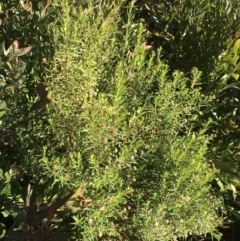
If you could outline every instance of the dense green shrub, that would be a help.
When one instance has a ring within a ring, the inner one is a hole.
[[[8,0],[0,4],[1,18],[0,32],[1,50],[0,70],[1,78],[1,99],[6,105],[8,109],[1,119],[1,138],[4,143],[1,150],[2,160],[6,163],[21,165],[31,165],[31,161],[27,153],[36,151],[39,146],[42,151],[42,139],[47,137],[41,130],[44,125],[44,114],[38,114],[38,118],[33,118],[32,112],[29,114],[30,107],[36,101],[37,93],[35,90],[37,83],[44,80],[44,69],[53,54],[53,46],[51,46],[51,35],[48,30],[48,25],[54,18],[54,9],[46,5],[45,1],[39,2],[36,7],[35,1],[26,3],[12,0]],[[19,48],[32,46],[31,52],[24,56],[19,55]],[[10,53],[7,57],[3,50],[12,48],[18,53],[16,57],[12,58]]]
[[[136,0],[136,7],[137,14],[135,20],[141,19],[145,24],[148,30],[147,37],[147,42],[157,48],[161,46],[163,50],[162,55],[163,61],[169,64],[169,68],[173,71],[178,69],[191,76],[191,72],[193,68],[197,68],[202,72],[201,83],[202,93],[212,99],[212,102],[201,108],[202,113],[195,124],[196,130],[205,121],[210,117],[214,120],[209,131],[215,137],[209,146],[209,159],[211,159],[214,167],[220,171],[217,181],[219,189],[225,193],[226,201],[227,207],[229,204],[232,212],[239,217],[240,204],[233,200],[239,199],[239,189],[240,179],[238,167],[239,165],[239,58],[239,36],[240,8],[239,1],[235,0],[228,1],[224,0],[202,1],[193,0],[175,1],[154,1]]]
[[[0,219],[0,232],[6,228],[13,218],[9,215],[14,214],[8,206],[21,201],[21,194],[33,175],[37,181],[37,176],[43,177],[36,163],[42,153],[43,145],[49,137],[49,133],[44,131],[46,124],[46,113],[44,109],[30,108],[35,103],[39,103],[39,93],[35,89],[39,90],[39,85],[36,83],[44,80],[44,69],[53,54],[53,46],[51,46],[51,35],[49,32],[48,24],[54,19],[54,10],[51,6],[46,7],[46,1],[38,2],[37,5],[32,2],[28,2],[10,0],[0,2],[0,78],[0,154],[0,208],[1,212]]]
[[[0,41],[5,41],[5,49],[17,39],[21,47],[33,46],[29,55],[19,57],[16,70],[4,55],[0,61],[1,81],[1,158],[1,212],[10,203],[19,201],[22,190],[23,174],[27,176],[25,186],[29,181],[35,183],[41,180],[50,182],[44,202],[49,205],[53,197],[65,195],[82,184],[86,190],[83,199],[68,206],[76,215],[66,217],[65,229],[73,229],[72,237],[108,240],[113,238],[150,240],[157,239],[167,240],[192,233],[198,234],[207,232],[214,233],[216,227],[221,223],[217,213],[226,209],[239,216],[239,175],[238,171],[239,159],[238,117],[239,53],[238,25],[239,6],[237,1],[215,0],[211,2],[190,0],[180,1],[137,1],[135,6],[115,1],[89,4],[78,1],[30,1],[26,2],[10,0],[1,3]],[[210,188],[209,183],[216,183],[225,202],[225,207]],[[47,109],[38,109],[38,104],[49,103],[50,98],[51,102]],[[48,95],[43,85],[36,82],[47,82]],[[3,211],[4,215],[11,213],[8,209]]]
[[[48,108],[48,119],[54,138],[51,144],[45,143],[44,156],[39,163],[41,170],[48,176],[52,176],[57,184],[61,185],[63,191],[74,188],[80,184],[85,186],[87,196],[91,198],[92,204],[86,208],[78,207],[73,210],[76,214],[73,221],[81,238],[95,240],[121,239],[153,240],[159,238],[166,241],[178,236],[186,236],[190,233],[215,233],[215,228],[220,222],[217,212],[221,205],[221,201],[211,194],[209,183],[214,178],[214,172],[209,166],[205,156],[210,138],[205,134],[210,122],[202,123],[202,128],[195,133],[191,131],[193,123],[198,116],[198,111],[203,105],[207,105],[208,101],[195,86],[199,85],[200,73],[195,70],[191,79],[176,71],[169,77],[169,69],[161,59],[161,50],[149,50],[144,38],[146,31],[142,23],[133,21],[133,4],[128,9],[127,19],[124,23],[119,16],[120,5],[112,3],[111,9],[103,6],[96,11],[91,8],[71,8],[67,1],[54,1],[55,5],[61,6],[62,13],[57,22],[53,27],[55,46],[55,57],[47,74],[49,95],[52,101]],[[187,88],[190,83],[193,88]]]

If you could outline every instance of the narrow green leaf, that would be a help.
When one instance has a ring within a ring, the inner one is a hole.
[[[11,187],[10,183],[7,183],[3,189],[2,188],[1,194],[9,195],[10,191],[11,191]]]
[[[0,104],[0,117],[2,117],[5,113],[7,109],[7,106],[5,101],[1,101]]]
[[[6,171],[4,175],[5,177],[7,182],[9,182],[11,179],[11,177],[9,173],[7,172]]]
[[[220,188],[221,191],[225,191],[223,190],[225,189],[223,184],[219,178],[216,178],[217,183]]]
[[[6,229],[3,229],[2,231],[2,235],[1,233],[0,238],[3,238],[4,237],[6,233]]]
[[[240,39],[238,39],[234,44],[233,51],[235,56],[238,56],[238,53],[240,45]]]

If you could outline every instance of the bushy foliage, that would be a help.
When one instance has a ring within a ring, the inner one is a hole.
[[[210,138],[205,134],[209,123],[203,123],[203,128],[194,134],[191,131],[192,124],[198,115],[198,111],[203,105],[207,105],[208,101],[200,92],[200,88],[187,88],[188,84],[199,85],[199,71],[193,71],[193,78],[188,78],[176,70],[169,78],[169,67],[162,62],[160,49],[149,50],[144,38],[146,31],[142,23],[133,23],[133,4],[128,9],[127,21],[123,22],[119,16],[119,4],[112,4],[111,9],[103,7],[93,12],[91,7],[84,9],[80,7],[73,10],[66,1],[61,1],[61,17],[54,27],[55,56],[47,75],[49,95],[51,102],[48,119],[54,135],[55,149],[46,145],[44,156],[39,164],[47,176],[51,176],[66,190],[82,183],[86,186],[86,194],[92,199],[92,205],[83,211],[75,208],[76,215],[74,219],[80,237],[85,238],[106,240],[110,238],[152,240],[159,238],[166,240],[179,236],[186,236],[191,233],[215,232],[216,223],[221,222],[216,212],[221,205],[221,201],[211,194],[209,183],[214,178],[214,172],[204,158]],[[57,0],[54,4],[60,5]]]
[[[49,22],[47,10],[52,10],[54,16],[54,9],[49,7],[49,4],[43,2],[38,4],[38,8],[35,3],[26,3],[9,0],[1,4],[1,25],[0,29],[1,37],[1,52],[2,56],[1,63],[1,97],[2,103],[6,103],[8,110],[1,119],[2,123],[1,139],[4,144],[2,148],[2,157],[5,163],[31,165],[30,159],[27,153],[32,149],[36,149],[36,142],[41,142],[42,138],[45,134],[41,133],[41,129],[44,122],[44,115],[38,113],[38,118],[33,118],[32,113],[29,113],[32,104],[36,101],[37,93],[35,90],[37,83],[43,81],[44,72],[43,69],[46,65],[46,61],[51,58],[53,51],[53,47],[49,46],[51,42],[51,34],[47,31]],[[18,53],[16,57],[12,58],[12,54],[5,56],[4,49],[13,49]],[[28,47],[32,50],[25,56],[19,55],[19,50],[23,47]],[[39,145],[41,151],[43,146]],[[33,124],[35,129],[33,132]],[[13,150],[10,153],[9,149]]]
[[[63,227],[72,233],[69,239],[122,240],[168,240],[189,235],[209,232],[218,237],[215,228],[221,224],[220,214],[226,210],[239,216],[239,180],[238,101],[239,69],[239,1],[215,0],[211,2],[190,0],[178,1],[134,1],[100,1],[92,2],[74,1],[22,1],[8,0],[1,3],[1,14],[0,39],[3,44],[0,66],[1,82],[0,122],[1,166],[1,212],[6,216],[14,213],[7,207],[23,201],[20,196],[28,183],[36,185],[39,180],[48,183],[47,196],[43,202],[48,206],[57,197],[61,198],[80,186],[86,189],[79,200],[66,204],[65,208],[75,215],[66,215]],[[25,56],[5,53],[17,46],[18,50],[28,47],[31,51]],[[225,204],[220,203],[223,197]]]
[[[0,51],[1,55],[0,62],[0,72],[1,76],[0,83],[0,140],[0,168],[1,174],[0,187],[1,193],[0,200],[1,218],[0,216],[1,230],[6,228],[3,224],[7,219],[11,222],[13,212],[9,209],[9,205],[17,203],[21,201],[21,195],[24,188],[28,183],[31,176],[35,173],[35,178],[42,176],[39,169],[34,164],[38,159],[37,155],[42,153],[44,138],[48,139],[49,133],[42,130],[46,123],[46,114],[41,104],[46,98],[40,97],[44,91],[44,85],[35,83],[42,81],[44,76],[43,69],[46,64],[46,60],[50,59],[53,53],[53,49],[50,45],[51,39],[51,35],[48,30],[46,10],[53,9],[45,5],[44,1],[37,6],[33,4],[10,0],[0,3],[0,38],[1,44]]]
[[[225,0],[203,1],[188,0],[180,1],[152,1],[138,0],[136,3],[136,10],[138,14],[134,20],[143,19],[148,29],[148,43],[156,47],[162,46],[163,61],[166,61],[172,71],[178,69],[190,75],[193,68],[198,68],[202,73],[201,87],[203,93],[213,100],[212,102],[201,108],[202,114],[194,125],[197,129],[201,123],[211,117],[214,121],[209,131],[215,137],[209,147],[209,157],[212,161],[214,167],[221,171],[217,180],[218,186],[221,192],[225,192],[226,203],[231,206],[229,210],[239,217],[239,204],[233,200],[239,199],[239,183],[240,178],[238,169],[239,163],[239,52],[239,1],[234,0],[230,1]]]

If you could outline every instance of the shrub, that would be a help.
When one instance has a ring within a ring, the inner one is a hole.
[[[27,180],[34,175],[43,177],[37,165],[38,155],[42,153],[43,145],[50,136],[48,132],[45,132],[46,122],[46,112],[41,108],[35,106],[48,98],[39,97],[37,94],[41,95],[42,91],[38,88],[44,88],[43,84],[38,85],[36,82],[42,82],[44,78],[44,73],[43,68],[47,65],[46,60],[50,59],[53,53],[53,49],[51,45],[51,34],[49,34],[48,27],[54,17],[54,9],[45,4],[46,1],[39,2],[33,1],[17,1],[7,0],[0,3],[0,38],[1,44],[0,51],[1,55],[0,62],[0,152],[0,169],[1,173],[0,188],[0,207],[1,211],[0,224],[1,229],[5,230],[6,219],[11,220],[11,213],[8,209],[9,203],[17,203],[22,190],[21,184],[25,185],[25,177]]]
[[[161,49],[152,49],[145,41],[144,37],[146,30],[141,22],[133,22],[133,5],[128,6],[126,22],[122,21],[119,15],[120,4],[114,1],[111,6],[102,4],[96,9],[91,4],[85,8],[80,6],[72,8],[67,1],[57,1],[53,3],[61,8],[61,15],[53,27],[55,46],[55,57],[47,74],[49,95],[52,102],[48,108],[50,128],[54,134],[51,144],[47,143],[39,167],[48,176],[54,178],[54,183],[61,184],[63,192],[76,187],[81,183],[85,186],[87,195],[93,202],[89,207],[75,209],[74,224],[80,238],[95,240],[105,240],[116,238],[123,240],[150,240],[159,239],[168,241],[172,238],[180,236],[186,237],[190,232],[199,234],[209,232],[213,235],[217,235],[215,228],[220,222],[217,212],[221,205],[221,201],[211,194],[209,182],[213,180],[215,174],[208,164],[205,156],[210,138],[205,134],[210,121],[204,123],[195,134],[192,130],[192,124],[199,115],[198,110],[204,105],[208,105],[208,100],[200,92],[200,72],[194,71],[191,80],[177,70],[169,78],[169,69],[161,59]],[[56,147],[52,149],[52,143],[56,143]],[[193,88],[188,88],[190,83]]]
[[[1,84],[0,88],[1,92],[1,104],[5,103],[7,110],[1,120],[1,131],[0,136],[2,144],[4,144],[1,148],[2,159],[4,163],[16,164],[22,167],[31,166],[33,156],[36,155],[38,147],[42,150],[42,141],[44,135],[47,136],[42,130],[44,124],[44,114],[38,115],[39,118],[30,118],[26,121],[26,117],[31,106],[36,101],[37,93],[35,90],[38,82],[42,82],[44,78],[44,72],[43,70],[46,65],[46,61],[50,59],[53,53],[53,49],[51,45],[51,35],[48,30],[48,26],[54,17],[54,9],[49,7],[43,0],[37,7],[35,1],[25,3],[17,1],[8,0],[0,3],[1,19],[0,33],[1,33],[1,56],[0,64]],[[32,50],[25,56],[21,51],[22,47],[27,47]],[[30,157],[29,152],[35,153]],[[18,55],[11,54],[15,51]],[[8,50],[15,50],[10,52]]]
[[[201,81],[202,93],[212,99],[212,102],[201,108],[202,114],[194,125],[196,130],[205,121],[210,117],[214,120],[209,131],[214,137],[209,146],[209,159],[211,159],[214,167],[219,170],[217,182],[213,183],[217,190],[220,190],[220,195],[224,195],[225,203],[230,215],[234,214],[239,220],[239,196],[240,178],[238,169],[239,163],[239,71],[239,1],[233,0],[229,1],[225,0],[201,1],[189,0],[177,1],[152,1],[136,0],[136,9],[138,13],[134,21],[140,19],[145,22],[148,30],[147,35],[147,42],[153,44],[157,49],[160,45],[163,49],[162,54],[163,61],[169,64],[171,72],[177,69],[182,71],[190,76],[193,68],[198,68],[202,73]]]

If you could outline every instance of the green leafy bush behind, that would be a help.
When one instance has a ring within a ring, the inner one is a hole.
[[[50,128],[54,134],[50,144],[46,143],[43,159],[38,163],[45,175],[54,177],[55,182],[62,186],[62,190],[69,190],[84,183],[86,190],[86,195],[92,199],[92,204],[83,210],[79,207],[73,210],[76,214],[74,220],[80,237],[96,240],[113,238],[151,240],[159,238],[166,240],[179,236],[186,236],[190,233],[215,233],[215,228],[220,221],[217,212],[221,205],[221,201],[211,194],[209,183],[214,178],[214,172],[204,158],[210,138],[205,133],[210,122],[203,123],[203,128],[196,133],[191,133],[191,128],[200,108],[208,104],[208,100],[201,94],[199,88],[186,88],[190,83],[194,86],[199,84],[199,74],[196,70],[192,79],[187,78],[180,72],[175,72],[169,77],[169,67],[162,62],[160,50],[150,51],[144,40],[145,29],[142,23],[133,23],[132,4],[129,8],[126,22],[121,21],[119,14],[120,4],[112,4],[111,8],[102,7],[93,12],[91,7],[85,9],[79,8],[72,9],[66,1],[53,3],[61,6],[62,13],[54,27],[55,57],[47,74],[49,95],[52,101],[49,107],[49,118]]]
[[[218,187],[225,199],[226,206],[230,213],[236,215],[239,219],[239,180],[240,180],[238,168],[239,164],[239,20],[239,1],[232,0],[232,1],[223,0],[205,1],[188,0],[180,1],[153,1],[137,0],[135,9],[137,13],[134,21],[141,19],[145,24],[148,30],[147,35],[147,42],[157,48],[160,46],[163,48],[162,55],[165,62],[169,64],[171,71],[178,69],[190,75],[193,68],[197,68],[202,72],[201,81],[202,92],[213,101],[207,105],[201,108],[202,114],[197,120],[194,127],[197,128],[210,117],[214,120],[209,131],[214,137],[209,146],[209,159],[211,159],[213,164],[219,171]]]
[[[38,2],[38,7],[31,5],[34,1],[27,3],[23,1],[8,0],[0,2],[0,37],[1,45],[0,72],[1,76],[0,85],[1,116],[0,123],[0,138],[1,142],[0,151],[0,208],[1,212],[0,217],[0,232],[3,236],[12,220],[12,215],[17,213],[12,208],[17,203],[22,202],[22,195],[25,191],[29,181],[36,182],[44,176],[41,172],[37,165],[39,158],[42,154],[43,146],[49,138],[49,133],[45,131],[44,127],[46,124],[46,113],[42,109],[37,113],[30,112],[30,107],[37,99],[36,82],[43,81],[45,63],[44,59],[49,61],[53,53],[53,49],[51,45],[51,35],[48,30],[48,25],[52,20],[47,18],[51,15],[54,19],[54,9],[49,7],[51,14],[46,14],[43,10],[46,6],[46,1]],[[19,53],[15,48],[15,53],[9,53],[8,57],[3,49],[8,50],[15,42],[19,42],[19,49],[29,46],[33,47],[31,52],[24,56],[17,57]]]
[[[51,35],[48,30],[48,25],[52,21],[49,16],[54,20],[54,9],[50,7],[46,8],[46,1],[42,1],[37,4],[33,1],[26,3],[22,1],[17,1],[7,0],[0,4],[1,18],[0,32],[1,50],[1,67],[0,71],[1,77],[1,100],[5,102],[8,109],[5,114],[1,119],[2,130],[1,134],[4,144],[1,149],[2,160],[4,169],[9,165],[14,164],[23,169],[32,167],[32,159],[36,160],[36,157],[39,153],[37,149],[42,151],[42,139],[49,138],[42,130],[45,123],[43,113],[37,114],[39,117],[34,119],[32,113],[29,114],[30,107],[36,100],[37,94],[35,90],[37,82],[44,80],[44,69],[53,54],[53,48],[51,45]],[[33,46],[32,50],[28,55],[19,57],[16,63],[12,64],[17,60],[13,61],[5,60],[2,51],[2,44],[7,49],[16,40],[20,43],[19,48],[29,46]],[[7,61],[12,65],[11,69],[7,64]],[[43,11],[45,9],[49,12]]]

